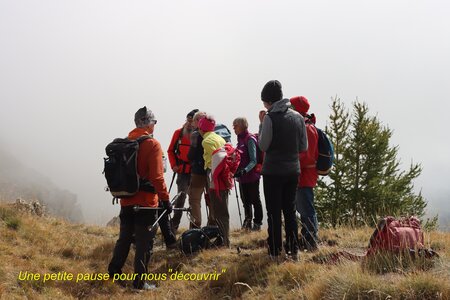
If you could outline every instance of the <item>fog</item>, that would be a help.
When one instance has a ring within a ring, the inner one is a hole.
[[[119,212],[119,206],[111,206],[111,196],[103,190],[106,184],[102,172],[105,146],[116,137],[124,137],[134,126],[133,117],[136,110],[145,105],[153,110],[158,121],[154,134],[166,151],[174,130],[181,126],[186,115],[194,107],[212,113],[218,121],[231,127],[232,120],[238,116],[248,117],[251,131],[257,131],[257,112],[263,108],[259,95],[263,85],[270,79],[280,79],[286,97],[304,95],[310,100],[311,110],[318,116],[318,126],[324,127],[330,111],[330,98],[338,95],[349,107],[356,98],[367,103],[371,111],[395,132],[391,144],[400,146],[399,155],[405,169],[411,162],[423,164],[423,174],[415,181],[416,191],[421,190],[431,206],[438,205],[440,214],[448,214],[449,185],[450,151],[447,128],[450,88],[450,33],[449,4],[445,1],[379,1],[372,3],[361,1],[99,1],[34,1],[2,0],[0,7],[0,146],[26,165],[49,177],[53,183],[76,194],[87,222],[103,224]],[[230,209],[235,227],[238,221],[234,192],[230,198]],[[170,171],[166,175],[167,185],[172,175]]]

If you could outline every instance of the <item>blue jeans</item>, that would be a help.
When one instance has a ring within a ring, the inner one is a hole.
[[[307,242],[316,244],[318,239],[317,235],[318,229],[318,224],[317,215],[314,206],[314,193],[312,187],[298,187],[296,194],[296,210],[300,213],[301,217],[302,229],[301,228],[302,239]]]

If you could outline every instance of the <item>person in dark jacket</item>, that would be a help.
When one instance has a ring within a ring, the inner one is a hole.
[[[188,156],[191,166],[191,181],[188,193],[192,219],[190,223],[190,228],[200,228],[202,223],[201,206],[201,202],[202,194],[205,192],[207,185],[206,171],[204,167],[203,149],[202,143],[203,139],[199,132],[198,125],[198,121],[207,114],[204,112],[196,112],[193,118],[193,127],[194,129],[191,135],[191,144],[189,149]],[[208,226],[212,223],[208,218]]]
[[[298,177],[300,173],[299,152],[306,151],[307,147],[306,129],[303,117],[297,112],[289,108],[289,99],[283,99],[281,83],[276,80],[271,80],[262,88],[261,98],[267,111],[260,126],[259,139],[260,149],[265,152],[262,170],[264,191],[268,220],[268,237],[269,255],[276,260],[279,260],[282,249],[281,211],[284,215],[286,240],[285,251],[290,258],[296,260],[298,252],[298,228],[295,215],[295,199]]]
[[[233,128],[238,140],[237,148],[240,154],[240,164],[236,173],[235,176],[240,185],[240,193],[244,208],[245,220],[244,218],[243,229],[259,231],[261,229],[263,214],[259,190],[260,174],[260,170],[257,170],[257,141],[256,136],[248,132],[248,123],[247,119],[243,117],[238,117],[233,122]],[[253,225],[252,227],[253,209],[254,213]]]

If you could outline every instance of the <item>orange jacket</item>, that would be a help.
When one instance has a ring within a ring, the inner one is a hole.
[[[190,146],[190,134],[185,134],[182,136],[178,146],[178,153],[176,153],[176,146],[180,138],[181,132],[182,134],[183,127],[176,130],[173,135],[168,150],[168,157],[172,170],[174,166],[179,166],[177,173],[190,173],[191,169],[190,162],[189,164],[188,154]]]
[[[154,207],[158,207],[158,199],[168,202],[170,197],[168,193],[164,178],[163,153],[160,143],[156,139],[152,138],[151,139],[147,139],[141,142],[139,149],[137,162],[138,166],[137,167],[139,176],[149,180],[156,190],[157,194],[141,191],[132,197],[120,200],[121,206],[140,205],[138,206]],[[150,133],[142,128],[136,128],[129,133],[128,138],[134,140],[144,135],[148,135]]]

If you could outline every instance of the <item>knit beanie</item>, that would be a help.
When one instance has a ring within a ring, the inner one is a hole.
[[[209,132],[214,131],[215,127],[215,120],[211,117],[202,117],[198,122],[198,127],[201,131],[205,132]]]
[[[188,118],[192,119],[195,114],[196,113],[200,110],[197,109],[194,109],[188,113],[186,117],[187,118]]]
[[[144,106],[145,107],[140,108],[135,114],[134,120],[136,125],[136,127],[143,127],[148,126],[154,119],[155,121],[155,117],[152,111]]]
[[[306,97],[302,96],[295,96],[290,99],[291,104],[294,106],[295,110],[301,114],[306,114],[308,111],[310,107],[310,105]]]
[[[281,100],[283,97],[282,88],[281,83],[277,80],[272,80],[268,82],[267,82],[263,88],[261,94],[261,100],[265,102],[272,103]]]

